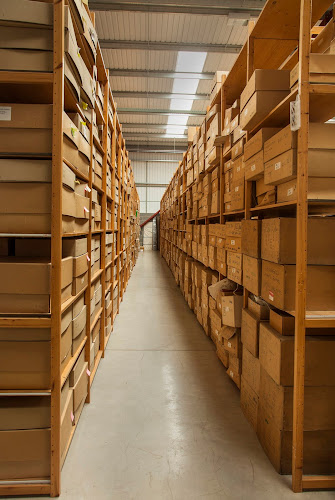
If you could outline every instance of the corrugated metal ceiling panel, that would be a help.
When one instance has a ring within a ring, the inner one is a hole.
[[[130,155],[132,162],[139,161],[149,161],[153,160],[166,161],[175,161],[177,166],[178,166],[178,161],[182,161],[182,154],[160,153],[155,153],[135,152],[131,152]]]
[[[159,78],[131,77],[118,77],[110,76],[110,82],[111,86],[114,91],[126,91],[149,92],[163,92],[167,93],[172,92],[173,86],[173,79],[169,78]]]
[[[102,52],[104,58],[105,64],[107,68],[128,69],[153,70],[164,70],[171,71],[175,68],[177,60],[177,53],[174,51],[160,51],[140,50],[118,49],[103,49]]]
[[[142,109],[157,109],[170,110],[170,99],[165,99],[131,98],[124,98],[118,97],[116,100],[118,107],[119,108]],[[203,101],[195,101],[200,103]]]
[[[145,123],[156,124],[166,124],[168,120],[168,116],[166,115],[162,115],[158,114],[154,115],[139,115],[125,114],[119,113],[119,116],[122,118],[121,123],[140,123],[147,124]]]

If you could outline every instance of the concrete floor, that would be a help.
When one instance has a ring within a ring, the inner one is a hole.
[[[305,499],[334,499],[334,493],[329,492],[293,494],[290,489],[290,478],[277,475],[261,448],[254,432],[243,416],[239,403],[239,392],[225,373],[225,369],[216,356],[213,344],[206,336],[184,300],[166,264],[157,252],[141,253],[131,278],[109,343],[106,357],[101,363],[93,385],[91,403],[85,407],[62,473],[62,499],[163,500],[218,500],[229,499],[250,500]]]

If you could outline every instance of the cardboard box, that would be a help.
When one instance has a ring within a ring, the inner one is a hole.
[[[240,357],[241,351],[240,329],[238,328],[226,326],[224,325],[220,330],[219,334],[219,338],[221,343],[229,354],[229,357],[233,356]],[[240,369],[238,371],[240,374]]]
[[[29,478],[34,479],[46,478],[50,476],[50,460],[51,454],[50,437],[50,429],[32,429],[28,430],[22,430],[0,431],[0,480],[12,480]]]
[[[265,164],[264,176],[264,180],[265,184],[277,185],[291,180],[296,177],[297,169],[297,150],[291,149],[274,158]]]
[[[238,284],[242,285],[242,278],[243,274],[242,269],[234,268],[236,267],[227,266],[227,278],[233,281]]]
[[[259,91],[255,92],[243,110],[240,116],[240,124],[243,130],[250,131],[258,125],[267,115],[271,110],[275,107],[289,94],[289,90],[282,90],[278,91]]]
[[[246,289],[252,293],[257,296],[260,295],[261,289],[261,276],[262,260],[258,259],[245,255],[243,255],[243,285]]]
[[[1,24],[12,26],[29,27],[38,25],[41,26],[53,26],[53,6],[49,4],[41,2],[37,2],[32,4],[26,0],[11,0],[11,2],[5,2],[1,9],[0,18]]]
[[[27,47],[27,49],[19,48],[0,48],[0,63],[2,70],[13,71],[47,72],[53,72],[53,62],[52,51],[40,50],[32,50]],[[19,35],[24,36],[22,28],[6,28],[2,26],[3,35],[8,43],[5,45],[10,45],[7,35],[7,30],[15,36],[11,31],[16,31]],[[51,38],[48,30],[44,30],[36,29],[37,35],[41,30],[46,36],[40,38],[41,46],[44,41],[46,46]],[[27,38],[27,45],[30,45]]]
[[[243,309],[242,314],[241,336],[241,340],[243,345],[254,357],[258,358],[259,344],[259,326],[260,322],[258,318],[251,313],[248,309]]]
[[[229,362],[229,354],[224,348],[223,346],[219,341],[216,345],[217,350],[216,352],[218,357],[222,363],[226,368],[228,368]]]
[[[248,140],[244,147],[244,160],[246,161],[248,160],[262,150],[265,142],[278,132],[281,130],[278,128],[263,128],[252,137],[252,138]]]
[[[84,255],[82,254],[86,254],[88,249],[87,244],[87,240],[86,236],[81,238],[64,238],[62,242],[62,246],[63,256],[66,257],[70,256],[74,257],[78,257]]]
[[[69,384],[71,388],[76,386],[77,383],[80,378],[81,375],[85,365],[85,349],[83,349],[78,357],[78,358],[73,368],[70,373],[69,378]]]
[[[48,428],[51,424],[50,399],[48,396],[25,396],[21,395],[20,397],[6,396],[2,395],[1,400],[0,425],[0,431],[9,430],[14,430],[18,429],[23,430],[44,428]]]
[[[242,247],[242,238],[240,237],[228,236],[226,239],[226,250],[229,251],[234,252],[241,253]]]
[[[243,296],[237,295],[233,295],[229,296],[222,296],[222,321],[223,325],[234,327],[240,327],[241,325],[242,310],[243,304]]]
[[[291,312],[295,310],[295,265],[281,265],[262,260],[262,297],[272,305],[287,312]],[[335,291],[333,285],[335,274],[335,266],[314,266],[312,265],[307,267],[307,303],[306,307],[307,311],[333,311],[335,302]]]
[[[240,106],[242,110],[243,110],[248,102],[256,91],[285,91],[288,93],[290,86],[290,72],[286,70],[258,69],[256,69],[248,82],[241,95],[240,102]]]
[[[20,329],[19,331],[8,328],[0,328],[0,389],[14,390],[37,389],[48,389],[50,385],[50,330],[46,329],[42,329],[38,331],[31,329]]]
[[[237,387],[240,388],[241,380],[240,362],[239,358],[230,354],[229,355],[229,366],[226,373],[227,373],[229,377],[233,380]]]
[[[251,256],[249,257],[259,258],[261,254],[261,221],[259,220],[246,219],[242,221],[242,253]]]
[[[259,179],[263,177],[264,168],[263,151],[264,150],[261,150],[245,162],[245,179],[249,181]]]
[[[88,283],[88,273],[87,271],[81,275],[77,277],[74,277],[72,284],[72,293],[74,296],[78,294],[85,288]]]
[[[294,336],[284,336],[275,331],[267,322],[261,322],[259,330],[259,359],[262,366],[278,385],[289,386],[293,386],[294,372]],[[333,362],[335,351],[335,344],[334,337],[316,337],[306,336],[305,386],[334,386],[335,366]]]
[[[2,103],[0,106],[0,113],[1,117],[0,122],[0,153],[35,154],[47,154],[51,155],[52,147],[52,105],[40,104],[24,104]]]
[[[256,432],[257,428],[258,403],[258,396],[254,390],[251,387],[248,382],[245,378],[242,371],[241,382],[241,390],[240,403],[242,411],[244,415]]]
[[[294,335],[295,331],[295,318],[288,314],[283,311],[272,309],[270,309],[269,322],[270,326],[275,330],[282,335]]]
[[[262,222],[262,259],[281,264],[295,264],[296,260],[296,218],[275,218],[273,219],[264,219]],[[326,218],[322,217],[318,218],[313,217],[308,219],[307,256],[307,260],[308,264],[319,265],[335,265],[335,256],[333,250],[335,243],[335,220],[332,218]]]
[[[242,271],[243,261],[243,255],[240,253],[239,253],[228,251],[227,254],[227,265],[230,267],[234,267],[237,269],[241,269]]]
[[[260,362],[258,357],[255,357],[243,344],[242,357],[242,373],[245,379],[256,394],[259,395],[260,385],[260,373],[261,367]]]
[[[73,406],[76,422],[78,417],[78,412],[82,403],[85,399],[87,395],[88,387],[88,373],[87,375],[88,364],[89,363],[85,362],[81,372],[78,377],[74,386],[73,387]]]
[[[60,430],[61,432],[60,447],[61,463],[63,463],[65,459],[65,454],[71,435],[73,428],[74,421],[73,414],[73,392],[74,391],[70,390],[67,396],[67,401],[66,399],[65,407],[61,415],[61,425]]]
[[[0,313],[48,313],[50,310],[50,272],[51,264],[44,259],[37,260],[26,258],[2,257],[0,260],[0,273],[1,277],[0,286]]]
[[[268,304],[264,301],[262,299],[260,303],[259,303],[254,300],[249,296],[248,299],[248,308],[250,312],[260,320],[269,320],[270,313],[270,309]]]

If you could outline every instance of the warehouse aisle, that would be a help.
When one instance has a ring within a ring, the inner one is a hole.
[[[166,264],[157,251],[140,254],[132,276],[108,346],[108,352],[97,373],[93,386],[91,404],[85,407],[63,470],[61,499],[164,500],[204,499],[208,500],[239,499],[272,500],[301,498],[290,491],[290,479],[277,475],[262,450],[253,431],[243,416],[239,404],[239,392],[226,374],[225,369],[216,356],[213,344],[206,336],[184,300]],[[335,498],[333,492],[303,493],[303,500]]]

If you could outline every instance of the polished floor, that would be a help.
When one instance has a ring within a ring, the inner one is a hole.
[[[62,473],[62,499],[161,500],[229,500],[334,499],[334,493],[326,492],[295,495],[290,491],[290,478],[277,475],[262,450],[254,433],[240,410],[238,390],[225,373],[224,367],[217,358],[212,342],[208,339],[184,300],[166,264],[157,252],[141,253],[131,278],[109,343],[106,357],[101,363],[92,388],[92,403],[85,407]]]

